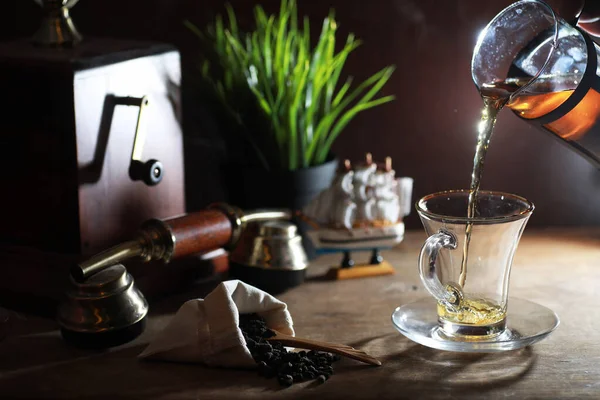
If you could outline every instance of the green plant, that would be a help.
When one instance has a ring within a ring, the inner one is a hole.
[[[212,55],[200,65],[202,76],[211,85],[219,99],[250,140],[264,166],[269,169],[280,168],[292,170],[321,164],[325,162],[334,141],[355,115],[360,112],[393,100],[393,96],[374,98],[392,75],[394,67],[389,65],[354,87],[350,76],[343,84],[337,85],[348,55],[361,44],[351,33],[339,53],[335,50],[337,24],[332,10],[324,21],[317,45],[311,48],[309,19],[305,17],[299,26],[296,0],[282,0],[279,14],[267,15],[261,6],[254,7],[255,30],[245,33],[240,30],[233,9],[227,4],[227,22],[219,14],[214,26],[210,26],[205,33],[186,20],[186,25],[211,45]],[[263,124],[250,123],[249,119],[256,118],[256,109],[251,103],[255,104]]]

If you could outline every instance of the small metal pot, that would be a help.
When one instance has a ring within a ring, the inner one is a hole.
[[[252,229],[248,229],[246,235],[230,256],[230,277],[241,280],[272,294],[280,293],[304,282],[308,260],[302,244],[302,238],[297,232],[297,228],[293,223],[286,221],[270,221]]]
[[[63,336],[67,341],[79,347],[94,347],[101,348],[113,346],[127,342],[138,336],[145,329],[145,318],[148,312],[148,303],[142,294],[136,287],[132,278],[123,265],[116,264],[93,275],[82,283],[77,282],[71,277],[71,286],[63,303],[59,306],[57,319]]]

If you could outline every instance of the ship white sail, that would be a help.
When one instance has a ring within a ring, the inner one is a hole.
[[[305,209],[303,213],[321,225],[330,226],[337,228],[342,228],[351,229],[354,221],[356,205],[353,200],[353,179],[354,171],[350,170],[342,173],[338,173],[330,187],[319,194]]]
[[[373,191],[372,196],[373,200],[371,213],[374,220],[381,221],[384,223],[395,223],[399,221],[401,217],[400,201],[397,189],[397,183],[395,179],[395,170],[388,171],[379,171],[372,176],[372,185]]]
[[[412,207],[412,193],[414,182],[413,178],[409,177],[401,177],[396,179],[396,185],[395,187],[398,195],[400,206],[400,212],[402,216],[406,216],[410,214]]]
[[[308,233],[317,248],[349,249],[367,246],[373,248],[390,247],[402,240],[404,233],[402,218],[410,212],[410,200],[412,189],[412,178],[395,178],[395,172],[391,167],[391,159],[387,158],[384,166],[379,168],[367,154],[366,163],[351,170],[350,161],[345,161],[345,169],[337,173],[331,186],[316,197],[303,211],[304,215],[318,224],[320,229]]]
[[[361,222],[372,221],[374,217],[372,212],[375,204],[375,199],[372,193],[371,186],[373,178],[373,174],[375,173],[377,168],[376,164],[372,163],[355,169],[353,182],[354,190],[353,189],[354,197],[353,199],[356,204],[356,215],[355,222]]]

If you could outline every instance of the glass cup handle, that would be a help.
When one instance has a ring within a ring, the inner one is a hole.
[[[440,281],[437,274],[436,262],[439,252],[442,248],[453,250],[457,248],[457,240],[455,235],[451,232],[441,229],[438,232],[428,237],[421,249],[419,257],[419,271],[420,277],[427,291],[439,302],[447,308],[453,311],[457,311],[457,309],[460,305],[463,297],[461,287],[456,283],[448,283],[445,287]]]

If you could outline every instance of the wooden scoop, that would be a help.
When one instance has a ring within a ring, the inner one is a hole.
[[[278,342],[286,346],[312,350],[323,351],[333,353],[363,362],[372,365],[379,366],[383,364],[377,359],[360,350],[358,350],[350,346],[340,344],[316,341],[304,338],[300,338],[284,334],[273,330],[275,336],[269,338],[266,340]]]

